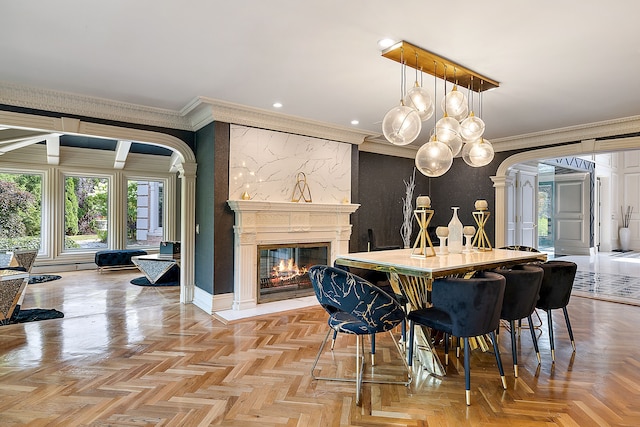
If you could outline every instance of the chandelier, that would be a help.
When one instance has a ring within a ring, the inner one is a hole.
[[[447,172],[453,163],[453,158],[459,154],[470,167],[482,167],[493,161],[494,151],[491,142],[483,137],[485,124],[481,118],[481,99],[478,100],[479,109],[478,116],[474,110],[474,92],[480,97],[481,92],[499,87],[499,83],[440,56],[404,41],[401,41],[383,51],[382,56],[399,62],[402,68],[400,105],[389,110],[383,120],[382,127],[385,138],[394,145],[407,145],[418,139],[423,123],[433,116],[435,122],[428,141],[421,146],[416,154],[415,162],[417,170],[429,177],[438,177]],[[436,77],[435,81],[442,79],[445,85],[445,94],[440,103],[442,116],[437,122],[434,112],[435,103],[431,95],[418,81],[418,72],[425,72]],[[415,68],[416,72],[415,84],[409,91],[405,91],[405,66]],[[453,84],[451,91],[447,92],[446,87],[447,81]],[[459,88],[467,88],[468,97]]]

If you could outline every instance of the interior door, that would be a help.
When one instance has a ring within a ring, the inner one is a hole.
[[[590,241],[589,218],[590,191],[589,184],[589,174],[583,173],[560,175],[555,176],[554,224],[555,232],[554,250],[556,255],[589,255]]]
[[[517,223],[516,227],[517,233],[517,238],[516,240],[518,245],[538,248],[537,235],[537,200],[538,176],[537,172],[531,172],[522,170],[518,172],[516,193],[517,191]]]

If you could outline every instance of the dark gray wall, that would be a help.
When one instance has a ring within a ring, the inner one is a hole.
[[[196,132],[196,161],[198,165],[196,184],[196,199],[195,220],[199,230],[195,240],[195,285],[213,295],[214,277],[214,214],[213,191],[214,173],[215,141],[214,124],[210,124]]]
[[[217,294],[233,292],[233,234],[234,216],[227,204],[228,196],[229,156],[229,123],[215,122],[199,130],[196,134],[196,158],[198,165],[196,187],[196,222],[199,226],[199,232],[196,236],[195,269],[195,276],[196,286],[212,294]]]
[[[214,294],[233,292],[234,260],[234,232],[233,228],[235,220],[234,213],[227,204],[229,183],[230,124],[224,123],[215,123],[215,179],[213,183],[214,195],[214,217],[215,221],[214,230]]]
[[[403,181],[409,181],[415,164],[413,159],[402,158],[364,152],[359,152],[359,165],[351,172],[358,177],[358,181],[353,198],[361,205],[354,215],[358,219],[354,223],[351,249],[355,251],[366,251],[368,239],[367,229],[373,229],[376,246],[403,245],[402,238],[400,234],[400,228],[403,222],[402,205],[402,199],[405,195],[405,185]],[[415,187],[413,199],[421,194],[428,195],[429,180],[416,170]],[[414,225],[412,242],[418,231]]]

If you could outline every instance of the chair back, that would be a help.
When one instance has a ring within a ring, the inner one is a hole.
[[[566,261],[552,260],[538,265],[543,268],[544,273],[538,301],[535,307],[546,310],[562,308],[568,305],[576,273],[577,269],[577,264],[572,262]]]
[[[388,294],[378,287],[359,277],[344,270],[324,265],[314,265],[309,270],[309,276],[319,303],[331,315],[341,312],[349,314],[366,325],[368,333],[376,333],[390,330],[402,322],[405,317],[404,311],[398,302]]]
[[[445,312],[450,316],[452,324],[451,331],[452,335],[460,337],[467,337],[483,335],[497,329],[500,319],[500,313],[504,295],[506,278],[494,272],[479,272],[471,279],[453,278],[446,278],[434,280],[432,287],[432,300],[433,306]]]
[[[537,265],[528,264],[530,265],[517,265],[511,268],[496,269],[495,272],[505,277],[506,281],[506,285],[500,318],[507,320],[518,320],[527,317],[533,313],[537,302],[544,274],[544,270]]]
[[[521,245],[512,245],[508,246],[505,246],[498,249],[513,250],[530,252],[534,252],[536,253],[541,252],[537,249],[532,247]]]

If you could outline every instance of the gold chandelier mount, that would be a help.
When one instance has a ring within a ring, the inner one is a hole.
[[[403,62],[410,67],[429,74],[441,79],[445,79],[445,72],[447,81],[465,88],[469,88],[477,93],[499,87],[499,82],[482,75],[461,65],[405,41],[401,41],[382,51],[382,56],[402,64]],[[417,57],[417,63],[412,59]]]

